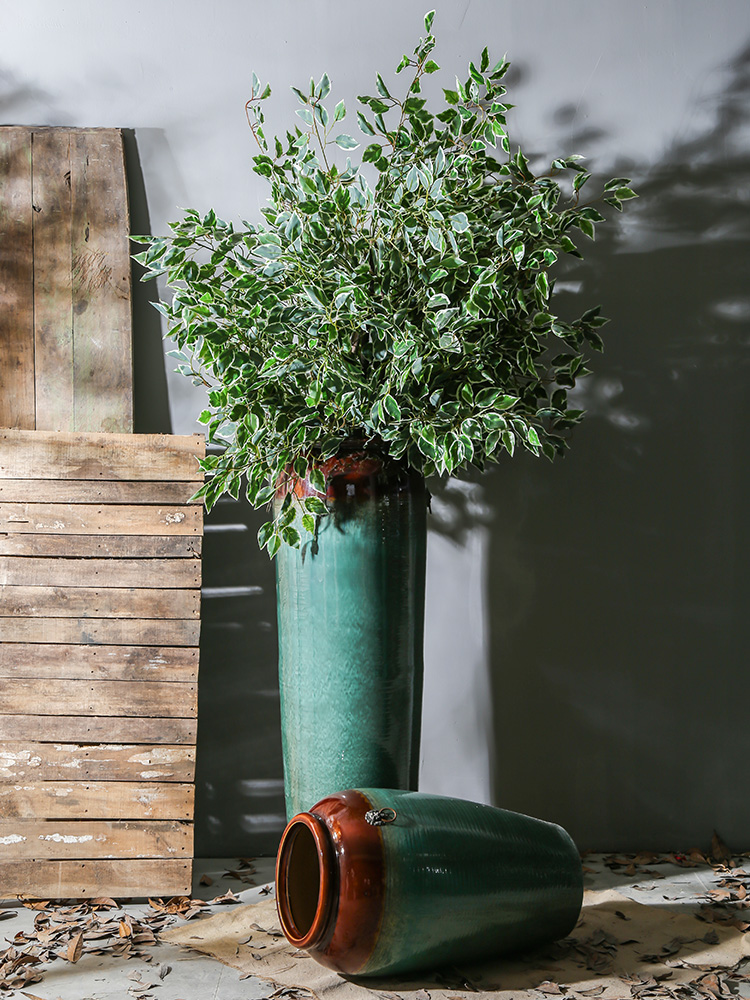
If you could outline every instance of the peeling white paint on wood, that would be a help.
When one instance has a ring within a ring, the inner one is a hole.
[[[13,752],[8,750],[0,749],[0,769],[11,767],[14,765],[24,764],[28,766],[39,766],[42,762],[42,758],[30,751]]]
[[[156,747],[146,753],[136,754],[129,757],[129,761],[136,763],[141,763],[146,765],[160,763],[172,763],[184,759],[186,751],[182,748],[175,749],[169,748]]]
[[[63,835],[56,833],[53,834],[39,835],[39,839],[45,841],[57,843],[71,844],[84,843],[94,840],[92,835],[86,835],[78,837],[71,835]]]

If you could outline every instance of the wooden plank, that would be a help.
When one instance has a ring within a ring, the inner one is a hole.
[[[78,431],[133,432],[133,397],[129,222],[122,136],[117,129],[75,130],[71,134],[71,188],[72,280],[74,355],[74,400],[73,425]]]
[[[15,782],[69,780],[74,776],[76,780],[139,781],[169,781],[188,782],[193,780],[195,768],[195,747],[176,745],[148,746],[132,744],[68,744],[10,741],[0,743],[0,781]]]
[[[82,618],[78,619],[58,618],[0,618],[0,642],[23,643],[103,644],[157,646],[198,646],[200,625],[199,620],[168,620],[106,619]]]
[[[191,503],[202,503],[200,499],[192,500],[193,495],[202,485],[200,481],[190,482],[141,482],[76,480],[0,480],[0,501],[27,503],[31,502],[60,503],[91,503],[148,504],[179,505]]]
[[[62,617],[85,618],[190,619],[199,617],[200,591],[193,589],[171,589],[98,587],[70,587],[14,586],[0,586],[0,617]]]
[[[4,820],[24,818],[138,820],[144,819],[191,820],[195,788],[190,784],[149,782],[120,782],[50,781],[20,785],[0,784],[0,815]]]
[[[197,685],[188,683],[151,681],[147,684],[140,681],[100,681],[47,679],[42,688],[36,680],[29,678],[8,678],[3,680],[0,701],[0,713],[7,715],[21,714],[85,716],[129,716],[194,718],[197,712]]]
[[[34,432],[26,430],[2,430],[0,434],[0,479],[106,480],[167,481],[195,481],[200,474],[196,459],[205,457],[205,440],[203,435],[178,436],[172,435],[71,433],[67,432]]]
[[[199,649],[188,647],[107,646],[24,643],[2,643],[0,647],[0,677],[31,677],[41,682],[49,678],[72,678],[105,680],[160,681],[197,682]]]
[[[181,589],[201,587],[201,567],[198,560],[163,559],[114,559],[38,558],[8,557],[0,555],[0,586],[6,585],[36,587],[95,587],[99,585],[120,588],[160,588]]]
[[[0,355],[0,426],[31,429],[35,426],[33,311],[33,262],[31,136],[28,129],[4,126],[0,131]]]
[[[89,898],[101,896],[103,892],[112,897],[171,896],[191,893],[192,863],[188,860],[157,860],[11,861],[0,862],[0,885],[8,898],[20,895],[35,899]]]
[[[184,535],[199,534],[202,529],[202,507],[198,505],[178,506],[63,504],[30,503],[20,504],[2,502],[0,506],[0,531],[10,533],[90,534],[94,533],[136,535]]]
[[[15,741],[88,742],[116,744],[195,744],[197,727],[196,719],[166,718],[89,717],[24,715],[0,715],[0,740]]]
[[[21,820],[0,820],[0,860],[55,859],[142,858],[173,858],[188,857],[192,854],[193,832],[192,824],[169,821],[130,822],[25,819]]]
[[[72,132],[68,130],[48,129],[32,134],[34,211],[34,323],[36,410],[36,428],[48,430],[74,430],[74,367],[71,232],[71,168],[70,153]]]
[[[14,533],[10,534],[0,532],[0,555],[65,557],[156,558],[198,558],[202,550],[202,540],[201,536],[71,535],[39,535]]]

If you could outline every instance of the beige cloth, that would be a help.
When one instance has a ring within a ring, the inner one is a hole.
[[[532,988],[552,996],[562,990],[612,1000],[631,997],[631,987],[646,979],[664,980],[664,986],[693,982],[711,972],[731,969],[750,954],[750,936],[733,927],[701,920],[692,912],[680,912],[653,905],[642,905],[615,891],[586,891],[582,916],[570,938],[521,959],[499,959],[485,964],[407,979],[348,980],[328,970],[291,945],[281,936],[273,899],[243,906],[198,922],[191,922],[161,934],[162,940],[186,946],[214,957],[239,971],[324,1000],[366,1000],[373,997],[391,999],[395,993],[407,1000],[459,1000],[484,993],[500,1000],[525,997]]]

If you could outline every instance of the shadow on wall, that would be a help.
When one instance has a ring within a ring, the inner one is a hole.
[[[140,279],[144,271],[140,264],[132,261],[133,362],[134,380],[134,429],[136,433],[172,433],[168,396],[160,316],[153,305],[159,298],[155,281],[143,283]],[[137,235],[151,234],[151,225],[139,152],[133,129],[122,129],[128,184],[131,233]],[[143,248],[134,243],[131,247],[131,253],[137,253]]]
[[[561,822],[583,847],[605,849],[673,848],[706,843],[714,826],[740,849],[750,821],[750,803],[737,803],[727,737],[733,701],[745,685],[744,654],[748,637],[741,610],[750,597],[747,570],[738,555],[747,544],[747,473],[744,440],[750,309],[744,264],[750,228],[749,160],[746,129],[750,92],[750,51],[735,60],[730,87],[717,99],[715,127],[706,136],[673,147],[654,168],[621,168],[646,177],[617,237],[606,226],[584,262],[568,271],[559,311],[580,312],[574,288],[583,288],[585,305],[600,302],[616,322],[594,374],[580,388],[581,403],[590,411],[566,460],[551,465],[522,455],[481,477],[481,489],[437,491],[443,510],[431,526],[462,545],[469,531],[489,532],[487,595],[495,746],[494,785],[496,804]],[[196,855],[272,854],[284,823],[273,568],[253,538],[265,515],[230,500],[219,503],[206,521],[196,817]],[[750,748],[749,732],[731,728],[732,752],[739,760]]]
[[[9,71],[0,69],[0,124],[5,125],[31,124],[36,125],[57,125],[65,121],[64,113],[57,109],[52,95],[25,80],[21,80]],[[44,108],[45,112],[40,117],[38,108]]]
[[[256,532],[267,515],[262,511],[254,511],[246,501],[222,498],[206,519],[203,558],[202,619],[196,799],[196,857],[274,855],[285,822],[278,686],[275,581],[273,564],[257,546]]]
[[[735,699],[746,686],[750,583],[746,566],[748,539],[747,385],[750,372],[750,292],[746,281],[750,232],[750,51],[748,47],[733,61],[729,86],[717,99],[714,127],[699,138],[674,145],[656,167],[620,169],[639,177],[640,201],[627,209],[620,237],[605,228],[584,262],[564,276],[582,284],[586,306],[600,302],[616,320],[595,373],[580,386],[580,404],[590,412],[565,459],[552,465],[526,456],[500,465],[484,478],[485,500],[492,513],[488,588],[495,725],[495,801],[499,805],[562,823],[581,847],[604,850],[669,849],[708,844],[714,826],[737,850],[747,848],[750,801],[739,798],[730,759],[743,760],[750,750],[749,727],[731,726]],[[559,311],[581,312],[572,294],[565,295]]]
[[[285,823],[278,692],[275,584],[273,565],[258,549],[255,536],[265,516],[244,502],[223,498],[206,517],[203,560],[195,820],[195,857],[273,855]],[[146,433],[171,433],[171,425],[160,317],[152,303],[160,298],[155,282],[140,283],[141,265],[133,264],[135,430]],[[124,130],[132,231],[138,235],[152,232],[138,146],[132,130]],[[160,137],[148,129],[148,146],[158,146]]]

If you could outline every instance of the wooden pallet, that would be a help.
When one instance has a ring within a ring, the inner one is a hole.
[[[202,505],[189,500],[202,481],[196,457],[204,454],[203,437],[0,430],[0,896],[68,897],[186,893],[190,891],[196,731]]]
[[[0,426],[26,429],[125,432],[133,430],[131,283],[128,208],[122,136],[119,130],[15,127],[0,127]]]

